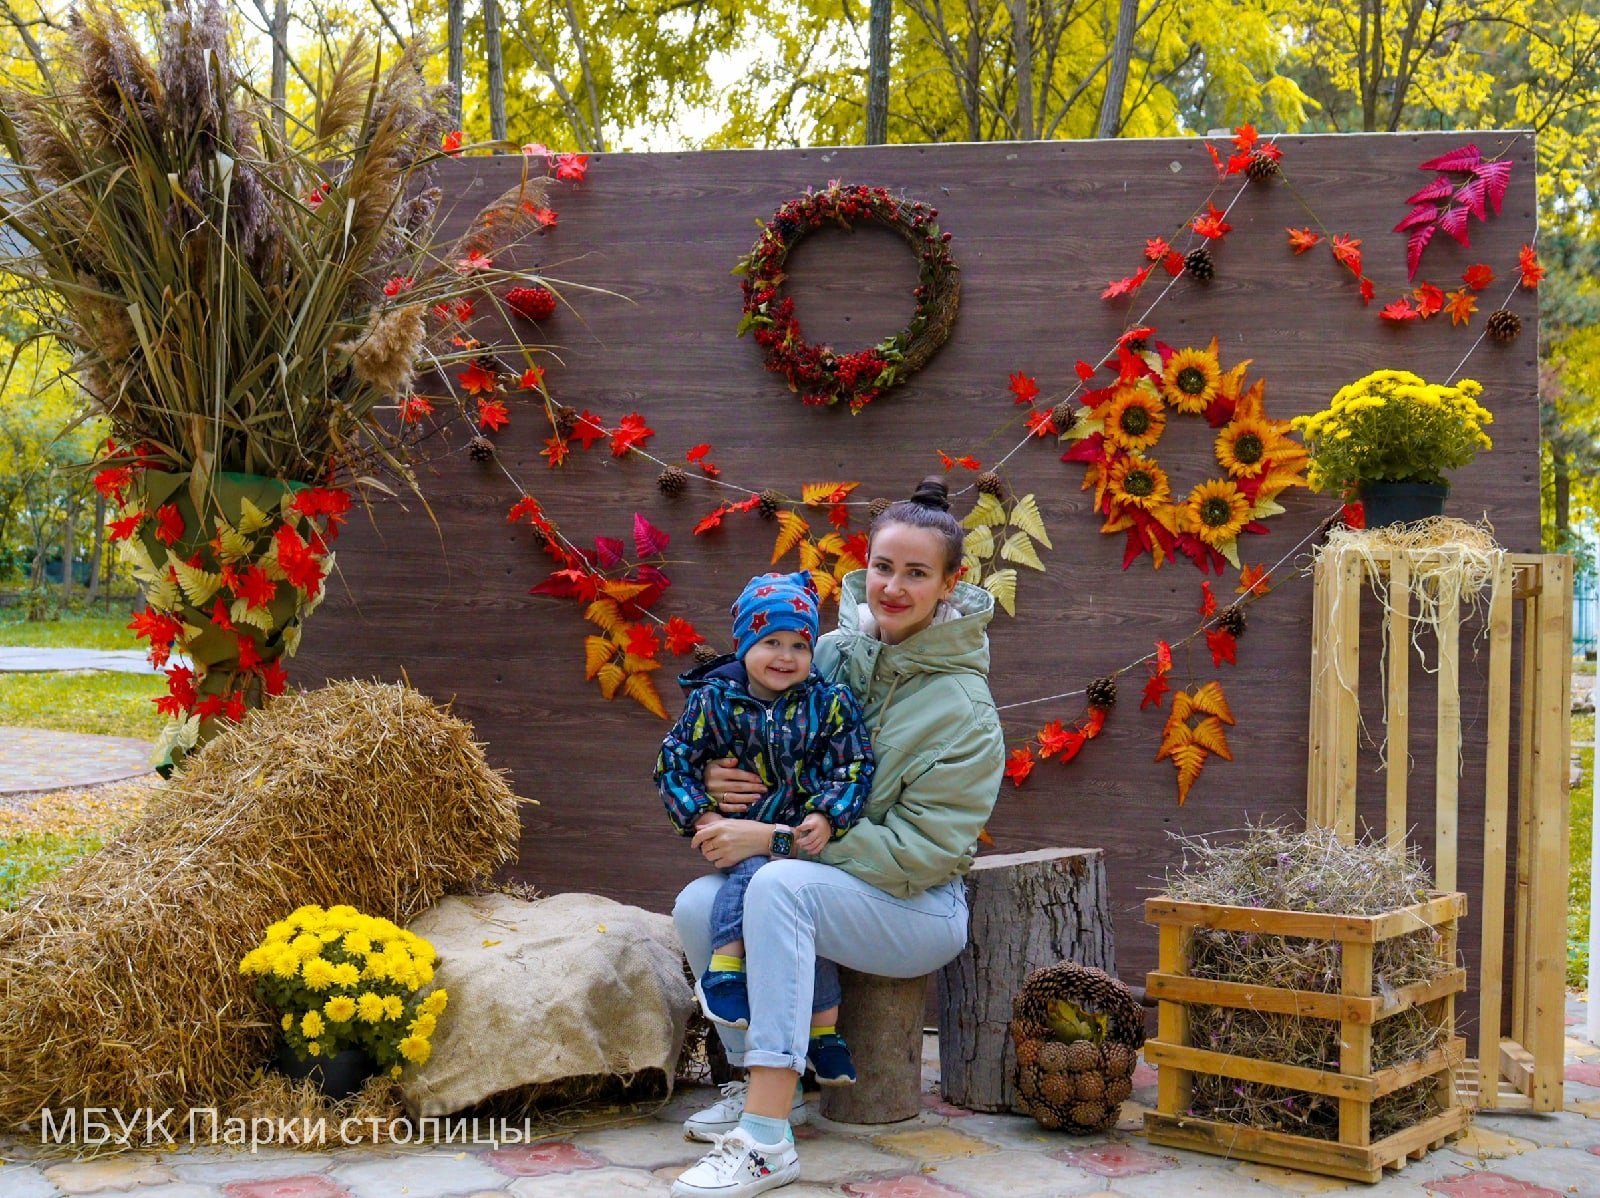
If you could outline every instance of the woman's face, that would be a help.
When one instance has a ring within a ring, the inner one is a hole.
[[[872,540],[867,568],[867,603],[885,643],[899,643],[930,625],[940,602],[952,593],[956,584],[956,572],[946,570],[944,539],[932,530],[892,522],[881,529]]]

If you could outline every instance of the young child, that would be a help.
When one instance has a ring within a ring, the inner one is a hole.
[[[813,856],[855,824],[865,805],[874,768],[870,742],[858,703],[847,686],[826,684],[810,667],[818,630],[818,593],[809,572],[759,575],[747,584],[731,608],[736,651],[695,668],[679,678],[688,695],[683,713],[664,740],[654,775],[669,816],[681,834],[690,835],[707,822],[725,818],[703,786],[703,768],[709,761],[731,758],[768,784],[767,796],[738,817],[780,825],[773,836],[773,856],[791,856],[795,845]],[[771,857],[755,855],[728,869],[711,914],[713,956],[696,989],[709,1019],[736,1028],[748,1027],[749,1013],[742,933],[744,898],[751,878]],[[846,1085],[857,1079],[847,1046],[835,1029],[839,996],[837,966],[818,960],[808,1058],[820,1085]]]

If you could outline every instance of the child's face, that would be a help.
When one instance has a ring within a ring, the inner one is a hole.
[[[944,540],[933,530],[893,522],[881,528],[871,543],[866,589],[868,605],[876,621],[883,642],[895,644],[931,625],[939,603],[953,592],[957,579],[954,571],[946,572]]]
[[[748,650],[743,660],[752,693],[763,699],[770,699],[805,680],[809,675],[812,657],[810,641],[798,631],[781,630],[764,637]]]

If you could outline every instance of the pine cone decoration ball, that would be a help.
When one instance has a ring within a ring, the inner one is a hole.
[[[1039,1045],[1037,1052],[1037,1063],[1042,1072],[1065,1072],[1070,1070],[1068,1046],[1053,1040],[1042,1042],[1030,1040],[1030,1043]]]
[[[1062,401],[1053,408],[1051,414],[1051,421],[1052,425],[1058,433],[1064,433],[1070,430],[1076,422],[1077,418],[1076,410],[1069,401]]]
[[[1502,342],[1508,342],[1515,339],[1520,334],[1522,326],[1521,318],[1511,311],[1504,309],[1498,309],[1490,314],[1487,321],[1487,333],[1492,339]]]
[[[1073,1075],[1057,1073],[1043,1075],[1039,1088],[1040,1101],[1056,1108],[1064,1109],[1070,1107],[1075,1101],[1075,1086]]]
[[[1037,1067],[1029,1066],[1019,1069],[1018,1086],[1023,1096],[1028,1099],[1035,1100],[1039,1097],[1039,1090],[1041,1075]]]
[[[1004,485],[998,474],[992,471],[985,471],[978,476],[975,484],[978,491],[999,498],[1004,498]]]
[[[666,468],[659,475],[657,481],[658,487],[663,494],[670,496],[681,495],[686,487],[688,475],[682,468],[674,465]]]
[[[1208,282],[1214,277],[1215,271],[1214,263],[1209,251],[1206,247],[1202,246],[1191,251],[1186,255],[1184,260],[1186,272],[1200,282]]]
[[[468,456],[475,462],[488,462],[494,457],[494,446],[491,440],[481,435],[474,435],[467,444]]]
[[[1104,676],[1096,679],[1090,683],[1087,689],[1087,701],[1092,706],[1104,709],[1108,709],[1115,706],[1117,699],[1117,686],[1114,676]]]
[[[1070,1121],[1080,1127],[1092,1130],[1101,1130],[1106,1121],[1106,1109],[1104,1105],[1094,1102],[1080,1102],[1072,1107],[1069,1113]]]
[[[1236,637],[1242,635],[1247,626],[1246,614],[1243,609],[1235,605],[1228,608],[1222,613],[1219,619],[1219,627]]]
[[[1079,1040],[1065,1046],[1065,1068],[1074,1074],[1100,1068],[1100,1054],[1096,1045],[1087,1040]]]
[[[1137,1051],[1123,1043],[1109,1042],[1101,1047],[1106,1070],[1114,1077],[1131,1077],[1137,1063]]]
[[[774,519],[782,505],[782,500],[778,493],[769,489],[761,492],[759,496],[758,511],[761,517],[768,520]]]
[[[1127,1077],[1115,1077],[1105,1085],[1105,1102],[1107,1106],[1119,1105],[1131,1097],[1133,1089],[1131,1078]]]
[[[1252,152],[1245,170],[1247,177],[1254,182],[1265,182],[1279,174],[1279,166],[1275,159],[1257,150]]]
[[[1106,1096],[1107,1084],[1102,1074],[1096,1071],[1086,1071],[1075,1075],[1074,1090],[1076,1098],[1080,1101],[1102,1102]]]
[[[875,498],[870,503],[868,507],[869,519],[875,520],[886,512],[893,502],[886,498]]]
[[[700,663],[704,663],[714,660],[720,655],[710,643],[701,641],[696,643],[693,647],[693,652],[695,660]]]
[[[1024,1039],[1017,1042],[1016,1047],[1016,1057],[1019,1067],[1033,1066],[1037,1064],[1043,1048],[1045,1044],[1036,1039]]]

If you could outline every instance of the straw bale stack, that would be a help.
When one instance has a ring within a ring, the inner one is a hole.
[[[277,699],[185,761],[134,828],[65,871],[0,920],[0,1128],[25,1127],[43,1107],[183,1108],[224,1104],[268,1056],[275,1030],[236,965],[269,923],[305,903],[344,903],[404,925],[446,893],[486,876],[514,855],[519,833],[519,801],[473,740],[471,727],[407,686],[351,681]]]

